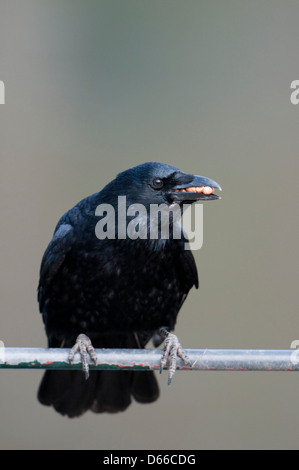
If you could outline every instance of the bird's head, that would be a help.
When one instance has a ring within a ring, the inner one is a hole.
[[[115,180],[117,188],[126,196],[130,204],[138,203],[146,205],[151,204],[168,204],[166,205],[178,204],[181,206],[184,204],[190,204],[197,201],[203,201],[219,199],[219,196],[214,193],[215,189],[221,190],[220,184],[206,177],[185,173],[178,169],[172,166],[155,162],[149,162],[134,167],[119,174]]]

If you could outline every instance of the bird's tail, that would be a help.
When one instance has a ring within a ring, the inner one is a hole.
[[[137,402],[144,403],[150,403],[156,400],[159,395],[159,389],[153,371],[91,371],[87,381],[83,372],[69,370],[63,371],[47,370],[44,375],[41,382],[38,393],[38,400],[44,405],[49,406],[53,406],[55,410],[61,414],[71,417],[78,417],[88,410],[98,413],[106,412],[113,413],[124,411],[130,404],[133,397]],[[99,348],[108,347],[107,341],[110,347],[129,348],[136,348],[140,347],[139,339],[132,335],[126,337],[124,346],[124,337],[113,337],[113,343],[102,337],[101,340],[91,340],[95,348]],[[74,344],[64,344],[64,347],[70,347]]]

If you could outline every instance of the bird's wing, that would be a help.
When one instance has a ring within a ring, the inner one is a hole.
[[[73,226],[67,223],[61,223],[56,230],[53,237],[46,250],[42,259],[40,271],[40,277],[38,289],[38,301],[40,306],[40,310],[42,312],[45,295],[47,288],[63,264],[67,254],[72,248],[75,239]]]
[[[198,289],[199,284],[196,264],[191,250],[185,250],[180,252],[176,259],[177,269],[178,274],[180,279],[182,290],[186,295],[194,285]]]
[[[177,309],[177,313],[178,313],[187,297],[189,291],[194,285],[197,289],[199,285],[197,269],[194,258],[192,252],[181,247],[182,248],[178,253],[175,258],[175,262],[176,270],[180,283],[181,291],[181,295],[180,304]],[[152,340],[154,347],[158,347],[162,343],[164,339],[161,335],[159,331],[155,331],[152,337]],[[170,329],[174,329],[174,325]],[[175,317],[174,322],[175,324]]]

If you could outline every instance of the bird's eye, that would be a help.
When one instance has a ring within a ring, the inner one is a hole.
[[[159,178],[155,178],[152,183],[153,183],[153,187],[156,189],[161,189],[163,186],[163,180]]]

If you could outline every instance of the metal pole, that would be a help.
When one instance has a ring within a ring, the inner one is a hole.
[[[177,370],[200,370],[241,371],[299,371],[299,350],[267,350],[193,349],[185,350],[190,359],[190,366],[186,366],[181,359],[177,359]],[[76,354],[73,365],[68,364],[69,349],[27,348],[0,348],[0,369],[53,369],[57,370],[70,369],[81,369],[80,355]],[[90,370],[155,370],[160,368],[161,350],[143,349],[97,349],[98,366],[90,364]]]

